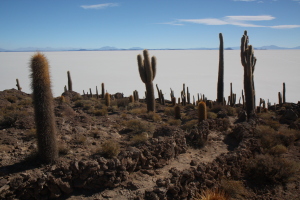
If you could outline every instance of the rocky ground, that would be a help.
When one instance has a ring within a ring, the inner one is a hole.
[[[288,103],[262,110],[255,119],[249,122],[238,121],[238,114],[243,112],[242,105],[228,106],[215,105],[208,109],[208,119],[198,124],[197,108],[191,104],[181,107],[181,120],[174,119],[174,107],[167,100],[165,105],[156,104],[157,113],[147,113],[144,101],[130,102],[128,97],[111,100],[111,105],[106,106],[104,100],[80,95],[74,92],[68,92],[54,99],[58,145],[60,156],[58,162],[53,165],[40,165],[37,153],[37,143],[33,109],[31,95],[13,89],[0,92],[0,199],[119,199],[199,199],[209,192],[221,193],[229,199],[300,199],[299,165],[300,161],[300,114],[299,104]]]

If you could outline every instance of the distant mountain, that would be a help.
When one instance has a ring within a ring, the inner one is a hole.
[[[54,48],[48,47],[44,48],[32,47],[20,48],[12,50],[8,50],[6,49],[0,48],[0,52],[33,52],[40,51],[44,52],[51,51],[113,51],[132,50],[142,50],[145,48],[137,47],[132,47],[127,49],[123,48],[118,48],[110,46],[106,46],[99,48],[95,49],[75,48],[67,48],[69,47],[61,48]],[[289,48],[281,47],[274,45],[267,45],[269,46],[256,47],[253,49],[258,50],[276,50],[295,49],[300,49],[300,46],[298,46],[293,48]],[[220,48],[212,48],[200,47],[198,48],[168,48],[148,49],[151,50],[217,50]],[[240,49],[239,45],[238,47],[226,47],[225,50],[240,50]]]

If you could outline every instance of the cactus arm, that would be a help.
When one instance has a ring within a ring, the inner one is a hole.
[[[154,55],[151,59],[151,63],[152,67],[153,77],[152,81],[153,81],[156,75],[156,58]]]

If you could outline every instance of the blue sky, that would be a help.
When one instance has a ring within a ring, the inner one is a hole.
[[[219,43],[218,33],[223,32],[225,47],[231,47],[240,46],[240,39],[245,29],[250,37],[250,43],[256,47],[267,45],[275,45],[285,47],[293,47],[300,46],[300,0],[0,0],[0,48],[11,50],[19,48],[33,47],[46,48],[44,47],[61,48],[99,48],[105,46],[110,46],[121,48],[141,47],[146,48],[177,48],[218,47]]]

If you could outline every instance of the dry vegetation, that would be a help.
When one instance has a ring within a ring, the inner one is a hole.
[[[181,106],[181,119],[175,119],[174,107],[168,101],[165,106],[157,104],[157,112],[148,112],[145,104],[142,99],[138,102],[130,103],[128,98],[117,99],[111,100],[111,106],[106,106],[103,99],[91,98],[66,93],[62,96],[54,99],[57,130],[58,149],[60,154],[59,163],[86,162],[107,162],[108,167],[112,166],[111,162],[120,158],[130,151],[134,152],[131,162],[138,158],[133,156],[140,155],[136,165],[142,165],[130,172],[131,175],[117,186],[109,185],[112,191],[119,194],[117,188],[122,187],[130,191],[130,199],[148,199],[161,195],[168,199],[176,199],[174,195],[186,195],[186,199],[279,199],[292,199],[300,196],[299,179],[300,147],[300,119],[281,124],[284,110],[292,106],[299,117],[300,104],[287,105],[275,111],[269,110],[263,113],[258,113],[256,119],[249,123],[238,121],[238,113],[242,110],[242,105],[228,106],[215,105],[207,111],[208,119],[199,124],[196,107],[192,104]],[[23,193],[14,192],[12,180],[17,177],[32,173],[36,169],[47,171],[49,167],[37,164],[35,155],[37,150],[35,126],[33,116],[33,109],[30,95],[14,90],[0,91],[0,157],[1,161],[0,170],[0,188],[1,198],[12,199]],[[228,152],[221,155],[215,152],[216,156],[208,162],[204,162],[199,158],[195,161],[190,160],[190,165],[185,169],[194,175],[188,176],[186,172],[181,171],[177,174],[168,170],[164,171],[164,166],[170,165],[181,154],[190,155],[181,150],[176,153],[166,151],[180,145],[186,139],[186,148],[200,156],[225,143]],[[129,177],[142,176],[141,174],[156,177],[154,186],[148,187],[149,192],[140,189],[144,187]],[[159,173],[172,174],[165,177],[167,182],[159,181]],[[96,191],[98,197],[105,199],[101,192],[106,188]],[[59,189],[62,197],[67,198],[66,191]],[[164,150],[163,144],[169,147],[162,153],[156,153]],[[202,164],[207,169],[200,173]],[[171,159],[167,160],[167,155],[175,155]],[[104,173],[102,165],[98,175]],[[93,170],[99,170],[97,167],[89,167]],[[84,190],[78,195],[82,195],[88,190]],[[52,190],[48,189],[46,193],[51,194]],[[223,169],[218,167],[223,162]],[[169,145],[166,141],[173,141]],[[104,172],[112,173],[113,170]]]

